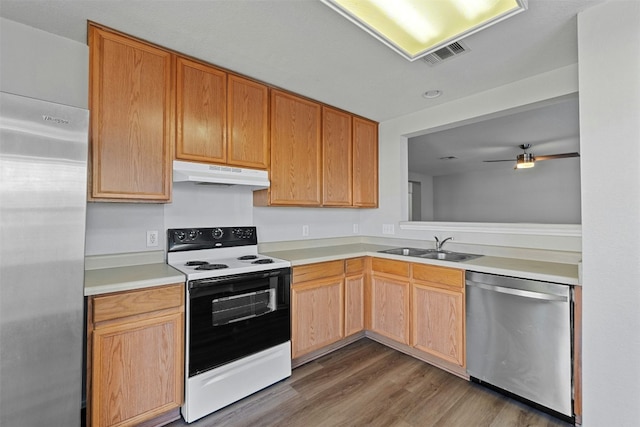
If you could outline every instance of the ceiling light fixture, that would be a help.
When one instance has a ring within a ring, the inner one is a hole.
[[[413,0],[320,0],[325,4],[345,17],[378,39],[411,62],[447,45],[527,9],[527,0],[447,0],[435,1]]]
[[[514,169],[520,169],[531,168],[535,166],[535,159],[532,153],[525,153],[518,155],[517,158],[516,165]]]
[[[423,93],[422,96],[427,99],[433,99],[438,97],[442,95],[442,91],[438,90],[430,90]]]

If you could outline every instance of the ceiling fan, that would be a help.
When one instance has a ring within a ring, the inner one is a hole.
[[[522,144],[518,146],[525,152],[516,156],[516,164],[514,169],[527,168],[534,167],[536,161],[550,160],[564,158],[579,157],[579,153],[575,152],[541,156],[536,156],[532,153],[526,151],[532,147],[532,144]],[[503,159],[499,160],[484,160],[484,162],[497,162],[514,161],[514,159]]]

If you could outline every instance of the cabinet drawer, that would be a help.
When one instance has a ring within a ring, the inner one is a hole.
[[[93,300],[93,323],[147,313],[159,310],[183,306],[184,286],[181,284],[172,285],[152,288],[94,297]]]
[[[464,285],[464,271],[462,270],[430,265],[420,264],[412,264],[413,279],[417,280],[441,284],[457,288],[462,288]]]
[[[294,285],[300,283],[344,274],[344,260],[339,260],[335,261],[325,262],[293,267],[293,281]]]
[[[379,258],[373,258],[372,263],[372,269],[374,272],[378,272],[401,276],[405,277],[409,277],[409,268],[410,264],[407,262],[391,260]]]
[[[363,257],[359,257],[361,258],[355,258],[347,259],[345,262],[345,270],[347,274],[350,274],[362,272],[364,269],[364,264],[365,258]]]

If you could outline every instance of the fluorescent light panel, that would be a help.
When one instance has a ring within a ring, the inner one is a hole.
[[[411,61],[418,59],[440,48],[516,14],[526,9],[526,0],[323,0],[321,1]]]

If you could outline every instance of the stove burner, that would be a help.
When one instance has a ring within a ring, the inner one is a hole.
[[[213,264],[205,263],[195,268],[195,270],[211,270],[224,269],[229,267],[225,264]]]
[[[185,263],[185,266],[199,266],[208,264],[208,262],[204,261],[194,260],[196,261],[189,261]]]
[[[245,255],[237,258],[239,260],[253,260],[258,258],[257,255]]]
[[[252,262],[252,264],[269,264],[274,262],[274,260],[269,258],[265,258],[263,259],[259,259],[255,261]]]

